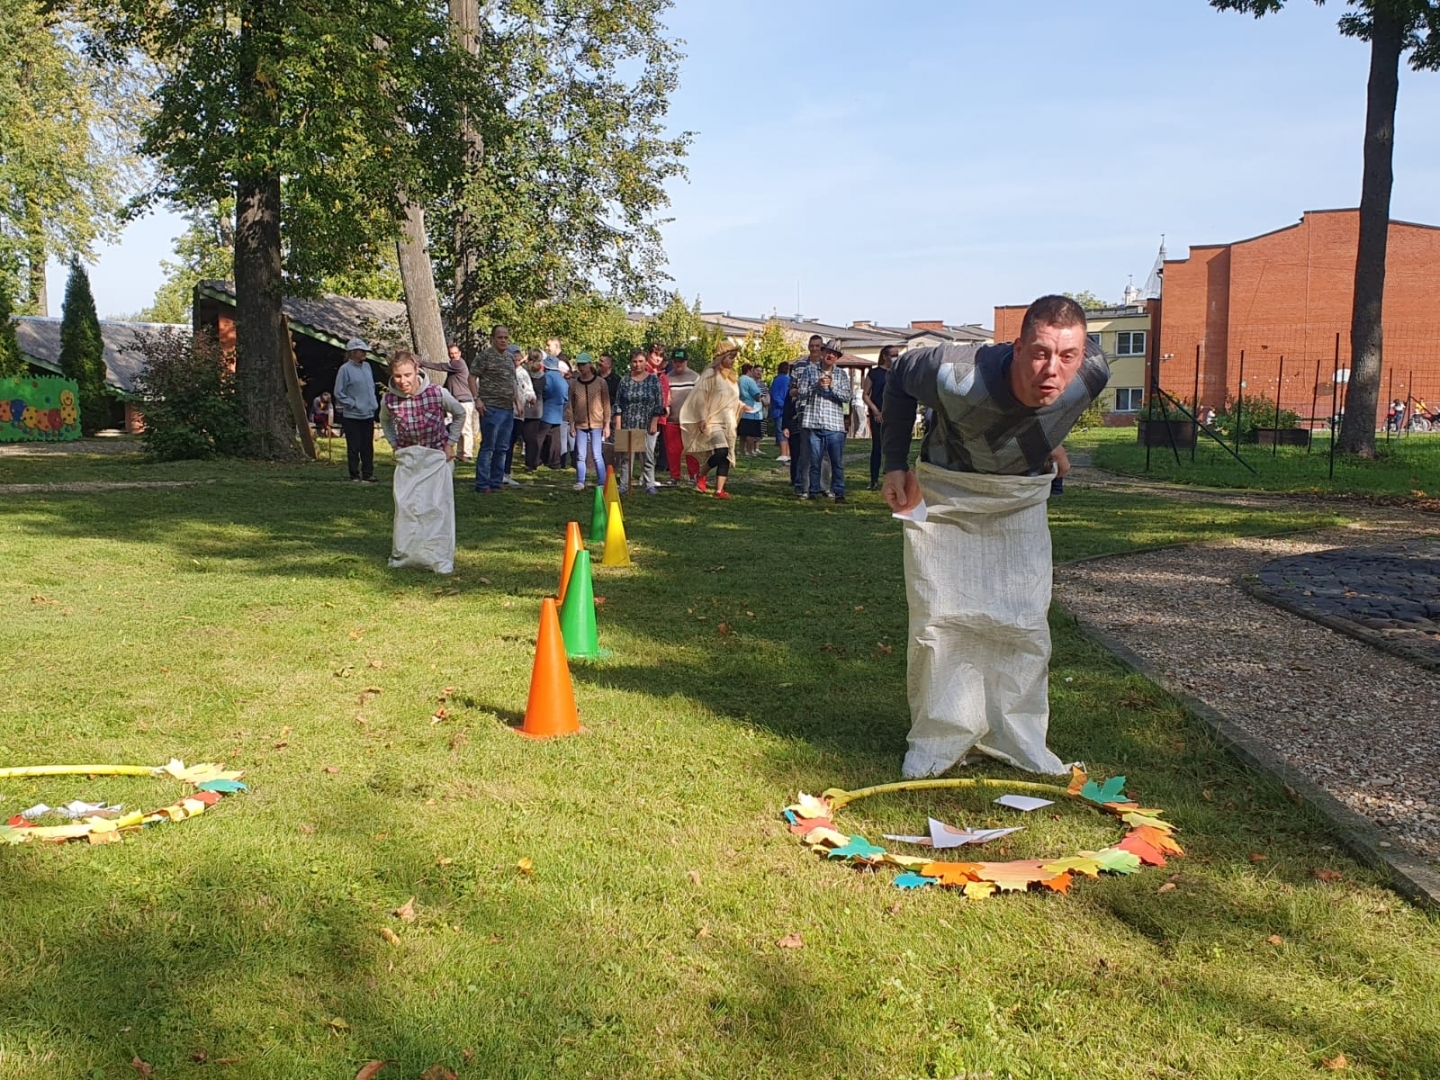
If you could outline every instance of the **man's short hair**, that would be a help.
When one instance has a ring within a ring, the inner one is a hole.
[[[1028,307],[1022,320],[1020,335],[1022,341],[1033,340],[1036,330],[1042,326],[1064,328],[1087,325],[1087,317],[1081,305],[1071,298],[1058,295],[1046,295],[1037,299]]]
[[[823,344],[824,340],[822,336],[818,334],[812,334],[808,340],[808,344],[812,344],[818,341]]]
[[[778,375],[788,375],[791,369],[791,364],[787,361],[783,361],[778,365],[777,372]]]
[[[492,329],[489,336],[493,338],[498,333],[503,330],[508,334],[510,332],[508,327],[503,324],[496,324]]]

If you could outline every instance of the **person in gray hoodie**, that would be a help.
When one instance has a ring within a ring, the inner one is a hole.
[[[346,361],[337,372],[333,393],[334,399],[342,411],[341,424],[346,442],[349,473],[352,482],[375,482],[374,467],[374,428],[378,405],[375,378],[367,358],[370,348],[364,340],[357,337],[349,340],[346,347]]]

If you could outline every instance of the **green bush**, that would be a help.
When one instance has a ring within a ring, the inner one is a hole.
[[[1242,440],[1255,428],[1299,428],[1300,414],[1288,409],[1278,409],[1275,401],[1263,395],[1245,395],[1240,398],[1227,401],[1225,410],[1217,416],[1213,426],[1232,439],[1236,436],[1236,420],[1238,411],[1239,433]]]
[[[190,459],[242,453],[245,442],[245,423],[231,364],[212,335],[201,333],[191,337],[179,332],[168,331],[147,340],[141,349],[147,361],[137,383],[144,402],[144,442],[149,453],[162,460]]]

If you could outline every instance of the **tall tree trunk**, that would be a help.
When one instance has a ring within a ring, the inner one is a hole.
[[[290,417],[283,364],[291,361],[282,308],[281,182],[279,175],[263,167],[255,173],[238,177],[234,257],[236,297],[236,375],[241,403],[249,428],[248,452],[264,458],[291,458],[299,455],[294,424]],[[250,0],[242,6],[239,57],[239,111],[242,124],[259,131],[274,130],[279,122],[273,86],[264,74],[260,59],[280,56],[279,7],[282,0]]]
[[[447,349],[431,261],[429,256],[423,208],[408,200],[405,204],[405,215],[401,222],[402,234],[396,245],[400,274],[404,288],[406,306],[413,348],[424,360],[440,364],[446,360]]]
[[[1393,172],[1393,153],[1399,65],[1404,39],[1403,25],[1380,3],[1373,7],[1363,172],[1351,331],[1351,371],[1344,416],[1338,447],[1343,451],[1373,458],[1382,366],[1382,317]]]
[[[478,349],[481,333],[474,325],[480,302],[475,276],[477,247],[476,238],[477,223],[462,199],[455,221],[453,262],[455,278],[454,322],[457,342],[468,362]],[[480,25],[479,0],[449,0],[450,17],[463,46],[474,56],[480,53]],[[483,166],[484,148],[483,138],[466,113],[463,134],[467,144],[467,183],[475,177]]]

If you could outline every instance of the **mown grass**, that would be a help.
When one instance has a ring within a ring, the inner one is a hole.
[[[335,465],[272,469],[224,462],[191,468],[213,482],[190,488],[6,496],[0,555],[6,693],[0,699],[0,764],[221,759],[244,767],[254,790],[189,823],[153,829],[120,845],[0,848],[0,1078],[127,1077],[137,1056],[163,1077],[345,1078],[372,1057],[397,1061],[382,1076],[413,1077],[437,1061],[468,1077],[1303,1077],[1343,1052],[1355,1077],[1440,1076],[1440,932],[1337,850],[1322,823],[1226,757],[1172,701],[1088,643],[1056,612],[1052,742],[1058,753],[1131,778],[1130,789],[1180,822],[1190,855],[1164,870],[1077,884],[1069,897],[1026,895],[975,903],[933,889],[915,895],[805,853],[776,817],[795,793],[893,780],[905,744],[904,613],[898,529],[867,492],[846,508],[797,504],[749,461],[728,505],[674,489],[626,507],[635,567],[598,574],[603,662],[574,669],[586,736],[533,744],[509,730],[524,708],[539,600],[554,588],[564,522],[590,505],[555,482],[494,498],[458,493],[461,556],[453,580],[387,570],[390,492],[341,482]],[[1052,508],[1057,557],[1333,522],[1320,511],[1261,512],[1075,489]],[[990,804],[950,796],[862,801],[840,816],[842,828],[922,828],[925,815],[999,822]],[[176,794],[166,782],[0,782],[0,813],[80,797],[148,804]],[[1011,855],[1065,853],[1113,835],[1099,817],[1064,807],[1025,818]],[[26,462],[24,478],[148,478],[167,468],[115,460]],[[406,924],[389,914],[414,895],[418,919]],[[804,949],[775,947],[799,930]],[[430,722],[448,687],[446,720]]]
[[[1298,493],[1346,493],[1399,496],[1440,494],[1440,435],[1409,435],[1377,440],[1377,458],[1369,460],[1337,454],[1331,478],[1328,434],[1316,432],[1313,449],[1240,446],[1241,457],[1255,470],[1253,474],[1202,433],[1192,462],[1190,450],[1181,450],[1178,466],[1170,447],[1151,448],[1147,472],[1145,448],[1137,444],[1135,428],[1095,429],[1074,435],[1066,442],[1071,448],[1089,452],[1093,465],[1113,472],[1184,484]]]

